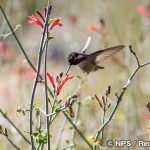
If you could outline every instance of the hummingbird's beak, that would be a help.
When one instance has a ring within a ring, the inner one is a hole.
[[[65,77],[67,75],[71,67],[71,64],[69,64],[69,65],[66,72]]]

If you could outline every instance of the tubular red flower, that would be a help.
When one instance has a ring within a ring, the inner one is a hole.
[[[62,22],[61,24],[60,21],[62,19],[59,18],[55,20],[50,29],[51,30],[56,26],[62,26]]]
[[[46,17],[47,9],[45,6],[44,9],[43,9],[45,17]]]
[[[45,19],[39,10],[36,10],[37,16],[38,14],[40,18],[45,22]]]
[[[137,8],[136,9],[139,14],[144,15],[145,13],[145,7],[141,5],[142,6],[137,6]]]
[[[102,107],[103,107],[97,95],[95,93],[95,97],[98,102],[101,108]]]
[[[71,76],[70,78],[68,74],[65,78],[65,80],[64,78],[58,86],[57,89],[57,94],[59,94],[62,88],[67,81],[74,78],[76,76]]]
[[[54,77],[52,76],[47,72],[47,75],[50,81],[50,82],[55,89],[55,86]]]
[[[29,16],[30,20],[28,20],[28,23],[32,24],[36,24],[42,27],[43,29],[43,24],[36,16],[32,15],[33,16]]]
[[[99,30],[96,26],[92,25],[90,26],[88,26],[87,30],[90,32],[99,32]]]
[[[71,113],[71,117],[74,118],[75,116],[74,112],[72,111]]]

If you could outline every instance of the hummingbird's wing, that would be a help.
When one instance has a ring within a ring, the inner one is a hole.
[[[120,45],[112,47],[97,51],[91,54],[90,54],[93,58],[94,63],[96,64],[105,60],[111,57],[117,53],[118,52],[122,50],[125,46],[126,45]]]
[[[91,36],[89,36],[82,50],[82,54],[83,52],[84,54],[87,49],[91,41]]]

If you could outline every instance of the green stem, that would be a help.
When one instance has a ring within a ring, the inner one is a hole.
[[[94,139],[94,144],[96,142],[100,134],[105,127],[111,120],[119,105],[125,92],[125,91],[124,89],[118,98],[118,100],[113,110],[108,119],[101,127],[98,131]],[[96,145],[94,145],[93,148],[93,150],[96,150]]]
[[[45,100],[46,110],[46,114],[49,114],[48,102],[48,98],[47,85],[47,54],[48,42],[47,40],[46,48],[45,48],[44,63],[44,72],[45,86]],[[49,126],[49,118],[50,117],[46,116],[46,123],[47,135],[48,149],[49,150],[50,148],[50,141]],[[47,33],[48,31],[48,25],[47,27]],[[48,37],[48,32],[47,34],[47,39]]]
[[[66,74],[64,75],[67,75],[71,67],[70,63],[66,71]]]
[[[74,120],[74,124],[78,124],[77,123],[79,116],[79,112],[81,104],[79,101],[76,109],[76,111]],[[75,134],[76,132],[75,131],[77,130],[73,129],[71,137],[71,143],[74,144],[75,142]],[[69,148],[72,149],[72,147]]]
[[[58,150],[59,145],[62,133],[63,133],[66,123],[66,118],[64,118],[64,119],[59,130],[57,135],[58,135],[56,140],[55,149],[56,150]]]
[[[51,9],[51,5],[48,5],[47,10],[46,19],[43,31],[43,35],[41,40],[40,49],[39,47],[38,57],[37,70],[36,77],[34,81],[33,90],[32,88],[32,93],[30,101],[30,133],[32,148],[34,150],[34,142],[32,134],[33,132],[32,121],[33,123],[33,105],[35,93],[38,82],[39,73],[40,73],[41,62],[42,56],[41,54],[43,47],[44,40],[46,32],[46,27],[48,24],[48,20]]]
[[[12,142],[9,138],[9,137],[6,136],[7,139],[15,149],[20,150],[22,150]]]
[[[102,146],[104,141],[104,129],[103,127],[101,139],[100,150],[102,150]],[[102,124],[106,123],[105,122],[105,115],[106,111],[105,108],[106,110],[106,105],[104,105],[103,115],[102,120]]]

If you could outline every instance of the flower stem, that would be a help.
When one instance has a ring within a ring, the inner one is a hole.
[[[62,133],[63,133],[66,123],[67,119],[65,117],[64,119],[58,132],[59,132],[57,137],[55,146],[55,150],[58,150],[59,145]]]
[[[49,5],[47,6],[48,10],[47,8],[48,12],[47,10],[46,20],[43,31],[43,35],[41,41],[39,50],[38,55],[37,71],[35,80],[34,81],[33,90],[32,88],[32,93],[30,101],[30,135],[31,139],[32,149],[34,149],[34,142],[32,134],[33,132],[32,124],[33,120],[33,105],[35,93],[38,82],[38,78],[40,73],[41,62],[42,56],[41,54],[43,49],[44,40],[46,32],[46,28],[48,24],[48,20],[51,9],[51,5]]]
[[[77,105],[74,121],[74,124],[77,124],[78,119],[79,115],[79,112],[81,104],[79,101]],[[74,144],[75,142],[75,132],[76,134],[75,129],[73,129],[71,137],[71,143]],[[69,148],[72,149],[72,147]]]
[[[48,42],[47,40],[45,48],[44,63],[44,73],[45,87],[45,100],[46,110],[46,114],[49,114],[48,102],[48,98],[47,85],[47,54]],[[46,116],[46,122],[47,136],[48,150],[50,149],[50,142],[49,127],[49,118],[50,117]],[[47,27],[47,33],[48,31],[48,25]],[[48,34],[47,37],[48,39]]]
[[[17,146],[16,145],[16,144],[9,139],[10,138],[6,136],[7,139],[15,149],[20,150],[22,150]]]

